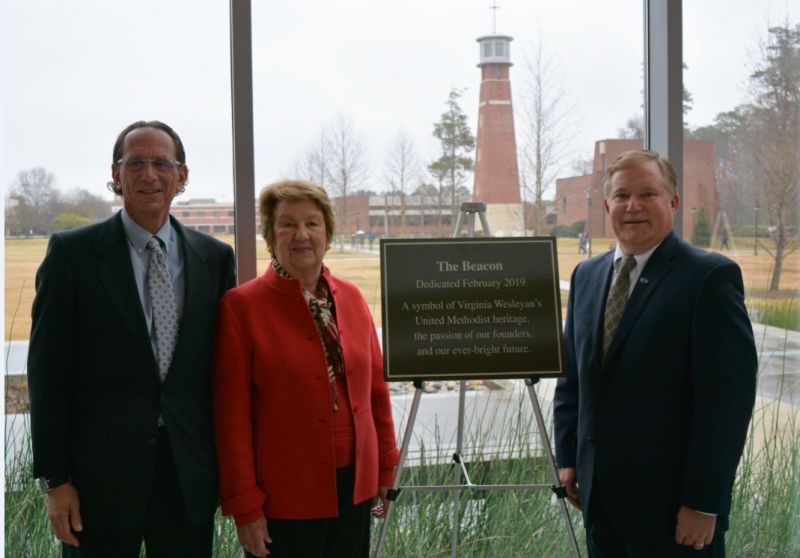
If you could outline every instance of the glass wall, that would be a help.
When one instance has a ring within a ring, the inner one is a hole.
[[[2,71],[2,142],[0,146],[0,182],[5,194],[5,233],[8,238],[30,239],[27,243],[7,244],[5,279],[6,339],[27,339],[35,270],[44,255],[46,238],[51,232],[103,219],[120,206],[105,186],[111,178],[112,147],[119,131],[136,120],[163,120],[182,136],[190,172],[186,191],[172,202],[177,217],[193,228],[222,225],[197,216],[193,203],[202,199],[209,216],[211,201],[232,203],[231,130],[228,3],[146,0],[133,5],[95,0],[76,3],[40,0],[31,2],[3,2],[0,17],[0,56]]]
[[[685,148],[687,168],[684,199],[685,230],[698,244],[743,255],[765,256],[761,264],[763,270],[753,288],[775,292],[796,290],[799,284],[798,261],[790,256],[797,243],[798,199],[797,189],[800,178],[800,45],[800,10],[783,2],[769,1],[755,3],[740,1],[689,3],[684,7]],[[724,19],[713,16],[723,9],[730,15]]]
[[[518,206],[519,227],[505,229],[506,234],[546,234],[556,225],[581,229],[591,207],[599,227],[602,205],[595,176],[603,162],[597,147],[599,140],[633,134],[642,124],[642,5],[628,2],[587,3],[578,10],[566,3],[511,2],[494,9],[478,3],[416,1],[388,4],[362,1],[334,4],[312,1],[253,4],[256,162],[256,183],[262,185],[279,177],[298,175],[321,182],[338,198],[339,229],[348,237],[369,222],[377,235],[410,235],[451,234],[449,229],[419,226],[427,220],[416,203],[403,205],[402,200],[413,194],[440,195],[443,214],[450,212],[457,194],[472,195],[474,181],[471,168],[464,169],[457,181],[439,178],[431,165],[442,158],[442,142],[433,135],[452,90],[458,94],[455,101],[473,138],[478,134],[481,79],[479,37],[497,34],[514,38],[509,44],[499,40],[511,62],[510,77],[522,204]],[[568,212],[562,215],[555,204],[556,178],[580,178],[562,196]],[[463,155],[480,164],[481,146],[463,149]],[[382,194],[399,196],[389,209]],[[392,215],[400,219],[400,227],[386,227]],[[350,166],[351,176],[344,177],[342,168]],[[357,194],[374,198],[357,201]]]
[[[800,257],[798,253],[798,189],[800,185],[800,11],[797,4],[768,0],[759,2],[711,0],[704,2],[684,2],[684,187],[683,204],[685,237],[696,245],[722,253],[736,261],[743,271],[747,304],[760,353],[758,388],[752,429],[735,488],[728,548],[751,548],[752,553],[786,556],[798,554],[798,496],[796,467],[798,402],[800,398],[800,369],[796,358],[800,320],[797,295],[800,284]]]
[[[377,237],[450,236],[460,202],[472,199],[490,146],[514,146],[518,199],[482,201],[515,207],[489,224],[513,235],[559,235],[560,274],[565,280],[580,261],[614,244],[603,208],[601,174],[619,152],[643,145],[643,10],[641,1],[539,2],[508,0],[497,6],[459,0],[380,2],[372,1],[279,0],[252,3],[255,169],[256,190],[280,178],[301,177],[323,184],[335,202],[339,237],[325,260],[334,273],[357,284],[381,326]],[[185,225],[233,241],[229,3],[182,0],[136,2],[32,0],[4,2],[0,16],[0,59],[2,63],[2,132],[0,182],[5,190],[5,340],[24,343],[28,339],[34,275],[50,232],[104,218],[120,206],[108,191],[112,146],[118,132],[131,121],[157,119],[171,124],[183,137],[191,176],[186,192],[176,199],[172,211]],[[780,55],[797,62],[799,14],[780,0],[684,2],[685,134],[683,215],[685,237],[733,256],[746,271],[749,304],[756,322],[765,317],[783,292],[791,320],[799,283],[797,240],[798,131],[796,114],[768,104]],[[508,428],[533,422],[521,387],[502,382],[469,382],[468,428],[480,424],[482,435],[469,460],[538,455],[537,432],[522,431],[523,444],[508,446]],[[457,414],[454,382],[431,382],[412,446],[412,463],[427,447],[435,460],[448,461],[455,444]],[[487,499],[475,498],[463,520],[464,537],[477,536]],[[407,418],[409,385],[393,384],[398,427]],[[488,144],[480,143],[493,118],[489,108],[514,117],[495,129]],[[784,370],[767,369],[765,387],[773,395],[786,384],[773,378]],[[24,372],[24,354],[10,359],[9,374]],[[482,56],[512,63],[498,68],[478,67]],[[259,272],[267,267],[268,252],[260,240],[257,250]],[[509,542],[532,526],[509,522]],[[544,403],[551,397],[552,381],[538,385]],[[773,161],[789,162],[775,176],[769,175]],[[510,99],[491,96],[509,85]],[[557,519],[541,521],[561,531]],[[481,43],[477,39],[495,35],[502,38]]]

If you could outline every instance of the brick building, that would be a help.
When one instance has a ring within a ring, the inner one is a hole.
[[[382,195],[378,196],[351,196],[347,198],[346,222],[343,221],[342,197],[332,199],[336,221],[336,233],[349,237],[358,231],[376,236],[450,236],[455,222],[449,204],[449,199],[440,201],[437,196],[425,196],[411,195],[405,196]],[[170,213],[186,227],[211,235],[234,235],[234,207],[232,202],[217,202],[212,199],[195,199],[181,200],[177,197],[171,207]],[[122,198],[116,197],[111,210],[118,211],[122,206]],[[258,208],[256,207],[256,229],[259,236]],[[469,196],[462,196],[458,203],[470,201]]]
[[[373,196],[351,196],[347,198],[346,223],[343,216],[343,199],[339,197],[332,199],[337,219],[337,233],[348,235],[361,231],[366,235],[387,236],[451,236],[455,222],[449,203],[449,199],[440,200],[437,196],[404,195],[387,195]],[[458,203],[470,201],[469,196],[463,196]]]
[[[559,225],[569,226],[578,221],[587,221],[586,229],[592,238],[612,238],[613,233],[604,208],[604,199],[602,189],[602,180],[606,167],[623,151],[642,148],[643,144],[642,140],[607,139],[595,142],[592,174],[557,179],[556,186],[555,208]],[[683,236],[687,238],[692,236],[697,210],[703,206],[709,228],[713,228],[719,211],[719,202],[716,191],[715,158],[715,150],[713,142],[688,140],[684,142],[684,165],[683,190],[679,206],[682,213],[684,227]]]
[[[212,235],[234,235],[234,207],[232,202],[217,202],[212,199],[195,199],[181,200],[179,196],[173,202],[169,212],[186,227],[200,232]],[[116,196],[111,211],[118,211],[122,206],[122,197]]]

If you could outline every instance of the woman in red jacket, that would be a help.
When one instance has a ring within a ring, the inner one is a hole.
[[[265,274],[229,291],[220,302],[214,385],[214,415],[222,511],[234,517],[240,542],[251,557],[368,557],[370,512],[382,516],[382,505],[371,508],[373,499],[384,500],[398,457],[388,389],[383,380],[382,359],[375,328],[366,303],[356,286],[332,276],[322,262],[335,228],[330,200],[323,189],[307,181],[292,180],[275,183],[262,190],[259,200],[261,230],[273,259]]]

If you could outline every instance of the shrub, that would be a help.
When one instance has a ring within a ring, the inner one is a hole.
[[[71,212],[62,212],[54,218],[51,226],[54,231],[70,230],[88,225],[91,223],[91,219],[77,213]]]
[[[696,213],[694,223],[694,228],[691,240],[694,245],[701,247],[709,247],[711,236],[706,217],[704,207],[701,206]]]
[[[585,221],[583,220],[579,220],[570,225],[569,228],[571,230],[575,233],[575,236],[577,236],[581,233],[585,231]]]
[[[573,231],[571,227],[562,225],[555,225],[550,231],[550,236],[562,237],[577,238],[578,234],[577,232]]]

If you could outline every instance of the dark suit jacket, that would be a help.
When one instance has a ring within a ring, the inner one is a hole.
[[[604,309],[613,269],[613,251],[581,263],[572,275],[565,332],[566,374],[558,382],[554,404],[556,448],[558,467],[576,467],[585,520],[590,523],[587,511],[597,497],[613,526],[632,542],[666,542],[673,539],[679,505],[718,515],[717,529],[726,529],[732,485],[745,440],[754,401],[757,359],[751,325],[745,307],[740,267],[727,258],[692,247],[671,233],[651,256],[633,290],[604,362],[600,362]]]
[[[184,259],[185,297],[177,345],[166,380],[161,383],[131,265],[128,245],[119,213],[104,222],[73,231],[52,235],[46,256],[37,273],[28,363],[34,467],[34,477],[71,478],[79,493],[82,518],[86,527],[134,527],[144,522],[156,462],[157,422],[162,415],[174,454],[175,463],[190,519],[199,524],[210,521],[218,501],[218,484],[211,415],[211,377],[213,330],[217,303],[223,293],[235,283],[232,248],[208,236],[186,229],[173,219],[172,224],[181,238]]]

